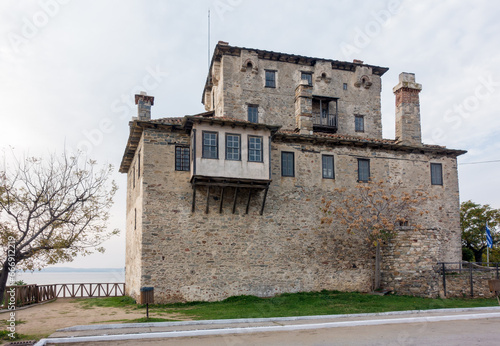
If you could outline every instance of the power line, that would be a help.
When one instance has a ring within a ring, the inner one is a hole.
[[[478,164],[491,163],[495,163],[500,162],[500,160],[493,160],[489,161],[485,161],[475,162],[461,163],[458,164],[462,165],[467,165]]]

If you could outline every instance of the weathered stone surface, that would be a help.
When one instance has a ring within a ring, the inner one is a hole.
[[[263,215],[260,214],[265,191],[252,189],[249,211],[245,214],[250,189],[231,186],[200,186],[196,188],[195,209],[192,213],[193,197],[192,177],[193,153],[199,158],[201,148],[191,148],[191,171],[175,171],[175,145],[192,146],[191,129],[176,121],[133,123],[136,142],[138,127],[143,132],[138,144],[129,142],[128,152],[137,145],[134,158],[122,162],[121,171],[128,172],[127,201],[127,239],[126,284],[127,294],[137,297],[142,286],[154,286],[156,302],[219,300],[235,295],[248,294],[266,297],[285,292],[332,290],[367,292],[372,289],[374,266],[374,250],[361,237],[347,233],[337,224],[326,226],[321,224],[321,200],[330,199],[335,188],[346,188],[346,194],[354,193],[358,184],[358,159],[370,159],[370,175],[373,180],[401,181],[408,192],[423,188],[433,198],[421,207],[429,212],[417,221],[424,226],[422,230],[401,229],[395,239],[383,246],[382,285],[399,293],[434,297],[439,295],[439,275],[436,270],[437,261],[455,262],[461,259],[458,182],[456,157],[463,152],[381,139],[380,98],[382,68],[323,60],[314,61],[295,56],[273,55],[273,59],[265,57],[269,52],[243,50],[230,51],[213,61],[210,78],[204,93],[205,106],[226,125],[206,125],[212,131],[234,131],[235,125],[230,119],[247,120],[247,104],[259,105],[259,123],[283,125],[283,130],[273,135],[269,149],[271,162],[256,163],[271,171],[271,180]],[[338,135],[329,135],[312,132],[310,95],[338,99]],[[294,177],[281,177],[282,152],[294,153]],[[322,177],[322,158],[324,154],[334,156],[334,180]],[[443,185],[431,185],[430,163],[441,163],[443,173]],[[276,88],[265,88],[265,69],[277,70]],[[354,132],[354,117],[357,113],[365,116],[365,133]],[[301,80],[301,72],[313,72],[313,87],[307,87]],[[255,123],[237,125],[249,131],[257,131]],[[219,160],[224,160],[224,141],[219,143]],[[244,168],[227,170],[229,174],[244,172]],[[203,120],[213,115],[204,113]],[[229,168],[223,161],[216,163]]]

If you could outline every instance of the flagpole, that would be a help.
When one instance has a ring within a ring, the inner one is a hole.
[[[489,267],[490,266],[489,263],[489,248],[487,245],[487,264],[488,262],[487,266]]]

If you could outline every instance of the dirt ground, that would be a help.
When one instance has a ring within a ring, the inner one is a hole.
[[[57,329],[79,325],[117,323],[125,323],[120,320],[130,320],[145,317],[145,311],[141,310],[135,310],[130,308],[96,307],[84,308],[72,298],[58,298],[56,301],[30,307],[16,311],[16,320],[22,322],[16,326],[16,332],[20,334],[31,335],[39,337],[45,337],[55,332]],[[150,317],[160,317],[166,319],[172,319],[181,320],[180,316],[163,314],[159,315],[150,313]],[[5,321],[10,318],[9,312],[4,312],[0,314],[0,320]]]

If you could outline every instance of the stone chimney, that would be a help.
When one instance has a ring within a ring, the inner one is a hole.
[[[313,130],[312,111],[312,92],[313,88],[308,84],[307,80],[301,80],[295,91],[295,107],[296,125],[299,130],[299,134],[312,134]]]
[[[399,76],[399,83],[392,89],[396,97],[396,140],[402,144],[409,145],[422,145],[421,132],[420,110],[419,99],[419,94],[422,89],[422,85],[415,82],[415,74],[402,72]]]
[[[146,121],[151,120],[151,106],[154,105],[154,97],[152,96],[148,96],[146,92],[142,91],[141,90],[140,94],[136,94],[135,97],[135,104],[138,105],[138,120],[142,121]]]

